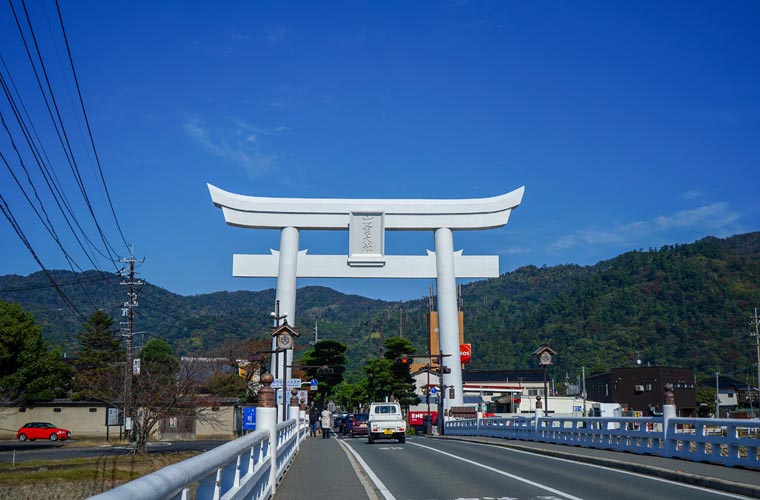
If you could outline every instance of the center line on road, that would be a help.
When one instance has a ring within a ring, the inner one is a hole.
[[[471,460],[467,459],[427,446],[416,443],[409,443],[409,444],[430,450],[470,464],[496,473],[533,486],[563,497],[572,500],[584,500],[580,498],[550,487],[503,471]]]

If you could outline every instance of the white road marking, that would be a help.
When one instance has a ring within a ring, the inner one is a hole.
[[[714,489],[693,485],[672,480],[648,475],[646,474],[618,469],[601,465],[588,463],[547,455],[540,454],[545,458],[581,465],[588,467],[603,469],[629,475],[641,477],[654,481],[663,482],[683,487],[702,491],[731,498],[746,499],[746,496],[734,494]],[[507,448],[486,443],[469,443],[474,445],[498,448],[504,450],[508,449],[513,452],[532,455],[538,455],[529,451]]]
[[[570,500],[582,500],[582,499],[556,489],[550,487],[503,471],[471,460],[467,459],[430,447],[419,444],[415,442],[409,444],[430,450],[470,464],[510,478],[515,480],[547,491],[554,494]]]
[[[350,445],[339,439],[339,444],[349,451],[354,457],[364,470],[365,472],[370,478],[386,500],[396,500],[395,496],[394,496],[376,475],[362,458]]]

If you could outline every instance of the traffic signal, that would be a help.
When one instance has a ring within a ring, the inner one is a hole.
[[[396,364],[409,365],[411,365],[413,361],[413,358],[405,353],[402,353],[400,357],[396,358]]]

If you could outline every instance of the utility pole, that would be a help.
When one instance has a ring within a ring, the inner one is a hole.
[[[716,380],[715,378],[716,390],[716,400],[715,398],[716,408],[715,417],[720,419],[719,409],[719,405],[720,401],[719,396],[719,372],[715,373]]]
[[[122,334],[126,339],[125,385],[124,388],[124,409],[125,431],[129,431],[133,428],[134,424],[131,419],[132,379],[135,369],[133,358],[134,314],[134,308],[138,307],[137,293],[135,287],[143,285],[143,281],[135,280],[135,263],[141,263],[145,260],[135,260],[132,247],[132,253],[128,259],[120,259],[120,262],[129,264],[129,270],[121,270],[120,275],[128,279],[119,283],[128,286],[128,301],[123,303],[122,312],[122,317],[126,317],[127,321],[120,322]]]
[[[757,362],[757,373],[756,386],[758,390],[758,395],[759,407],[760,405],[760,320],[758,317],[757,306],[754,309],[754,318],[752,319],[750,324],[754,324],[755,328],[755,332],[750,334],[750,335],[755,337],[756,342]]]
[[[435,358],[438,366],[437,373],[439,377],[438,411],[438,431],[439,435],[444,435],[444,426],[445,422],[444,415],[444,410],[445,388],[454,386],[447,386],[444,382],[444,375],[450,373],[451,369],[448,367],[443,365],[443,358],[452,356],[449,354],[445,354],[441,353],[437,354],[428,354],[429,359]]]
[[[584,418],[587,416],[586,411],[586,400],[587,398],[586,385],[585,366],[582,366],[582,390],[583,406],[583,410],[582,415]]]
[[[403,339],[403,307],[399,307],[399,337]]]

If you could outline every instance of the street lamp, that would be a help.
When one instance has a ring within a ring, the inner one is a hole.
[[[536,350],[533,354],[538,357],[539,365],[543,366],[544,372],[544,411],[546,416],[549,416],[548,401],[548,393],[547,378],[548,366],[552,364],[552,356],[558,354],[545,343],[543,346]]]
[[[279,300],[277,300],[275,306],[275,311],[269,314],[275,321],[275,326],[272,332],[272,337],[276,338],[276,347],[275,352],[280,353],[283,361],[282,366],[283,370],[282,377],[282,407],[283,409],[282,418],[283,423],[287,418],[287,408],[285,392],[287,388],[287,351],[293,349],[294,337],[301,335],[287,324],[287,313],[280,315],[279,308]],[[282,318],[283,324],[279,325]]]

